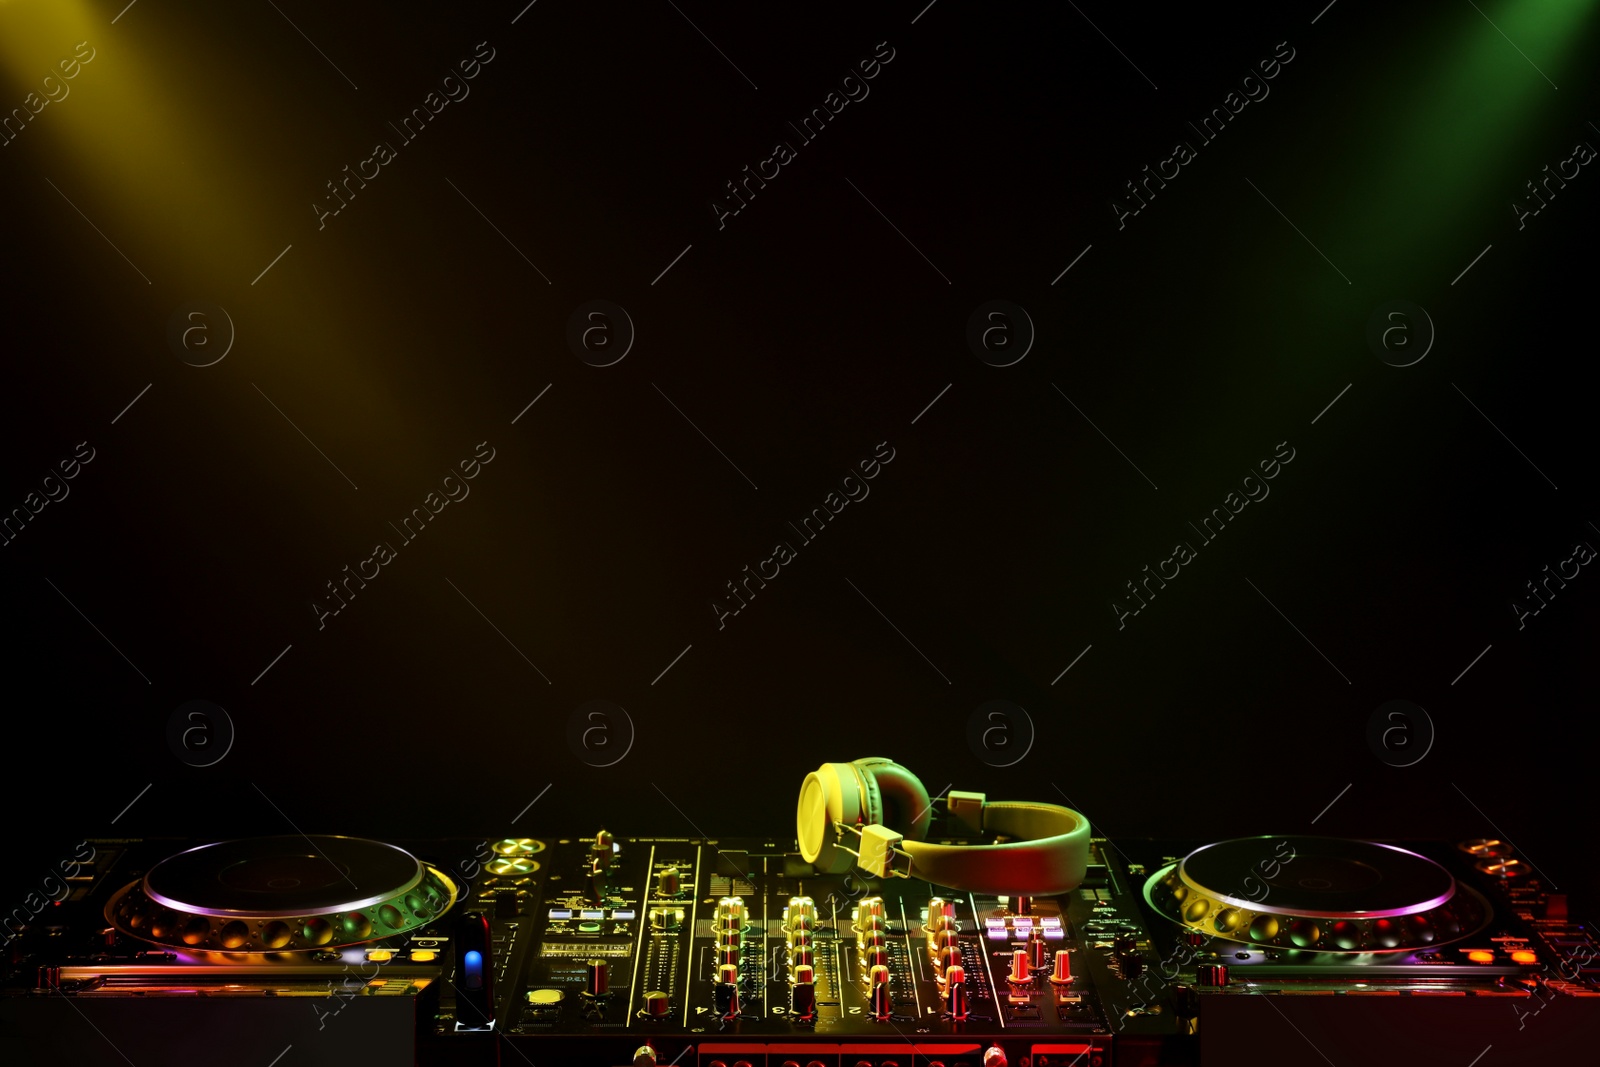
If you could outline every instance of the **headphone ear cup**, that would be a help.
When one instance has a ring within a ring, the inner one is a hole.
[[[879,766],[888,765],[891,761],[879,757],[853,761],[850,765],[860,786],[860,817],[866,825],[886,825],[883,821],[883,803],[881,793],[875,777],[875,771]]]
[[[875,758],[857,761],[854,765],[867,784],[872,803],[872,813],[869,821],[884,825],[911,840],[923,840],[932,821],[932,805],[925,787],[910,770],[888,759]]]

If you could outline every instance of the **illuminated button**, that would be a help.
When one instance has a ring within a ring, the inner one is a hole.
[[[1471,950],[1467,955],[1469,960],[1475,963],[1485,964],[1492,963],[1495,957],[1493,952],[1488,950]]]
[[[545,846],[540,842],[530,838],[512,839],[507,838],[497,842],[492,847],[493,851],[502,856],[508,856],[525,855],[542,851]]]
[[[632,920],[636,918],[636,909],[614,909],[612,912],[612,919],[623,921]]]
[[[376,962],[388,962],[393,958],[393,954],[392,950],[386,949],[376,949],[366,952],[365,957],[367,961]]]
[[[1536,953],[1530,950],[1523,949],[1511,952],[1511,959],[1515,962],[1521,964],[1534,964],[1538,962],[1538,957]]]
[[[567,920],[573,918],[573,913],[571,909],[565,908],[550,908],[547,916],[552,920]]]
[[[582,909],[579,913],[579,918],[589,920],[589,919],[598,920],[604,918],[604,909]]]
[[[559,989],[534,989],[526,992],[526,1003],[536,1008],[552,1008],[560,1004],[563,999],[564,993]]]
[[[582,933],[599,933],[602,929],[602,923],[594,921],[587,921],[579,923],[578,930]]]
[[[486,869],[495,875],[523,875],[532,873],[540,868],[540,862],[522,856],[497,858],[489,863]]]
[[[986,917],[985,924],[988,929],[1005,929],[1007,920],[1003,917]]]
[[[1039,920],[1040,924],[1045,928],[1060,927],[1062,923],[1060,916],[1049,915],[1047,916],[1041,916]]]
[[[432,949],[413,949],[410,954],[410,958],[412,962],[433,962],[437,957],[437,951]]]

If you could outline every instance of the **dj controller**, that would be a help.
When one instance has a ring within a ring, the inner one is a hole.
[[[915,814],[873,787],[856,800],[820,795],[808,777],[796,839],[634,838],[601,830],[588,837],[513,837],[390,844],[350,837],[300,835],[208,843],[126,839],[89,841],[60,898],[24,923],[7,920],[0,1002],[0,1058],[9,1065],[230,1063],[276,1067],[346,1063],[646,1067],[1148,1067],[1183,1064],[1328,1064],[1593,1062],[1600,1023],[1600,943],[1541,876],[1502,842],[1400,843],[1284,835],[1201,843],[1104,839],[1064,807],[996,804],[957,792]],[[1062,819],[1068,834],[1022,837],[1008,820],[1025,809],[1027,819]]]

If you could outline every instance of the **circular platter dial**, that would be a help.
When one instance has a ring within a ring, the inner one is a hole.
[[[142,940],[187,951],[274,952],[332,949],[423,928],[450,909],[458,895],[457,885],[447,876],[393,845],[359,838],[328,836],[284,836],[221,842],[181,852],[154,865],[141,880],[119,890],[106,905],[106,919],[121,932]]]
[[[1291,836],[1235,839],[1208,845],[1155,872],[1145,884],[1145,898],[1159,914],[1203,935],[1267,948],[1342,953],[1413,951],[1452,942],[1482,929],[1489,921],[1491,910],[1481,894],[1457,883],[1447,870],[1428,858],[1392,845],[1345,839]]]

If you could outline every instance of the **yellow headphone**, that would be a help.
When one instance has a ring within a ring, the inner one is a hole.
[[[922,783],[909,770],[886,758],[868,758],[849,763],[830,763],[807,775],[802,785],[797,812],[798,842],[803,859],[825,873],[843,873],[855,865],[876,877],[913,877],[944,887],[984,893],[1048,896],[1072,891],[1085,879],[1090,829],[1086,817],[1061,805],[1020,801],[988,802],[983,794],[949,791],[943,806],[966,831],[996,838],[996,843],[976,845],[941,844],[925,840],[935,807]],[[856,835],[859,848],[845,847],[842,834]]]

